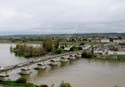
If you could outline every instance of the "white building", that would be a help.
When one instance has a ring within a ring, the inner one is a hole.
[[[82,49],[82,50],[86,50],[92,47],[90,46],[92,45],[84,45],[79,47],[83,48]]]
[[[104,43],[109,43],[111,41],[108,39],[101,39],[101,42]]]
[[[125,51],[108,51],[108,55],[125,55]]]
[[[120,43],[124,43],[125,41],[125,40],[113,40],[113,42],[119,44]]]
[[[64,51],[70,51],[70,49],[74,46],[66,46],[68,47],[64,47]]]
[[[98,54],[105,55],[109,52],[108,51],[107,49],[102,50],[96,49],[98,50],[94,50],[94,54]]]

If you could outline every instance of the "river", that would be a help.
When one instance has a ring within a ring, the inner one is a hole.
[[[0,66],[2,66],[2,67],[16,64],[27,61],[25,58],[14,57],[16,56],[10,52],[10,46],[13,46],[15,44],[0,44]]]
[[[55,85],[55,87],[57,87],[57,85],[63,81],[68,82],[70,82],[73,87],[113,87],[114,85],[118,85],[121,87],[125,87],[125,63],[111,62],[101,61],[97,61],[84,59],[80,59],[71,63],[66,65],[67,66],[60,67],[54,68],[56,69],[51,69],[47,71],[42,72],[38,71],[32,69],[33,73],[32,72],[31,76],[27,77],[29,82],[32,82],[39,85],[42,84],[48,84],[50,85],[54,83]],[[0,66],[5,66],[15,64],[26,61],[28,61],[24,58],[15,57],[13,54],[10,53],[9,49],[12,44],[0,44]],[[14,79],[16,79],[20,77],[18,74],[15,74],[20,70],[16,70],[11,72],[12,76],[9,78]],[[34,65],[35,66],[30,66],[32,67],[36,66]]]

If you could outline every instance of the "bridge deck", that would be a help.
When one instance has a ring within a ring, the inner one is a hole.
[[[24,62],[25,63],[20,63],[15,65],[4,67],[4,69],[0,70],[0,73],[9,71],[10,70],[19,69],[17,68],[23,67],[34,64],[41,62],[42,62],[52,59],[59,57],[73,54],[78,52],[82,52],[80,51],[76,51],[74,52],[70,52],[62,54],[57,55],[45,56],[40,59],[41,60],[38,59],[30,61]]]

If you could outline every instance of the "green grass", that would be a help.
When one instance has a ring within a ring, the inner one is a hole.
[[[1,43],[5,44],[3,43],[13,44],[11,43],[15,44],[20,43],[25,44],[23,43],[30,44],[42,44],[43,41],[24,41],[26,42],[20,41],[14,41],[16,42],[6,40],[2,40],[2,42],[0,39],[0,43],[3,44]]]
[[[11,87],[40,87],[31,83],[16,83],[16,81],[3,81],[1,82],[0,83],[0,84],[5,85]]]
[[[117,58],[112,57],[114,56],[102,58],[100,57],[95,57],[91,59],[98,61],[103,61],[116,62],[125,62],[125,55],[118,55]]]
[[[68,45],[80,45],[80,43],[82,43],[92,45],[97,44],[97,42],[93,42],[85,41],[78,41],[76,42],[61,42],[62,44],[65,43]]]
[[[83,43],[89,45],[90,45],[103,44],[107,44],[105,43],[95,42],[83,41],[71,42],[63,42],[63,41],[59,43],[62,45],[64,45],[66,43],[68,45],[80,45],[80,43]]]
[[[125,61],[125,55],[118,55],[117,58],[117,60],[121,61]]]

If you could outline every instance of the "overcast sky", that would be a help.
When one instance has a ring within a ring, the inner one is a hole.
[[[0,34],[13,34],[40,33],[44,33],[42,34],[49,33],[79,33],[106,32],[125,32],[125,0],[0,0]]]

